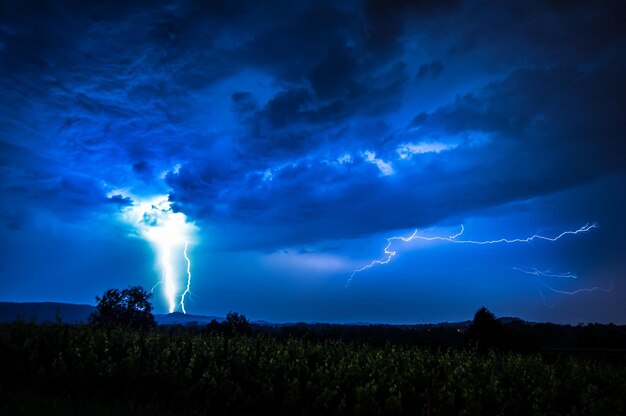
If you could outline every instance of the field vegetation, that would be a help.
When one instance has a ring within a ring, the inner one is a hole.
[[[141,329],[126,327],[71,326],[62,324],[38,325],[21,322],[0,325],[0,414],[142,414],[175,415],[234,414],[459,415],[527,415],[616,415],[625,413],[626,371],[623,358],[591,358],[568,354],[546,355],[539,353],[483,349],[476,345],[459,348],[442,348],[313,337],[310,333],[280,335],[251,330],[239,314],[235,327],[225,324],[204,328],[160,327]]]

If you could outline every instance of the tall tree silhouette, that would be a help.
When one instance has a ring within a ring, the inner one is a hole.
[[[471,343],[477,344],[478,348],[484,351],[489,349],[500,348],[504,346],[506,342],[506,337],[504,327],[496,318],[494,314],[485,307],[481,307],[475,314],[472,324],[470,324],[467,334],[467,340]]]
[[[151,294],[147,292],[140,286],[134,286],[123,290],[115,289],[110,289],[105,292],[102,297],[96,297],[97,304],[96,309],[91,315],[89,319],[91,324],[100,327],[111,327],[120,326],[141,329],[147,329],[156,325],[152,311],[152,306],[150,302]]]

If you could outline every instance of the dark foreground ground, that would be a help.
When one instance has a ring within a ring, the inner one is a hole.
[[[534,414],[617,415],[626,413],[626,359],[620,346],[621,328],[602,327],[594,332],[602,334],[607,330],[614,335],[612,348],[601,348],[602,341],[587,334],[587,347],[549,347],[528,343],[518,352],[504,350],[487,352],[459,343],[463,334],[459,328],[444,328],[434,339],[426,328],[420,340],[416,333],[395,327],[352,327],[324,326],[315,330],[306,327],[258,328],[250,335],[226,334],[201,328],[161,327],[145,332],[120,329],[109,330],[59,324],[39,325],[21,322],[0,325],[0,413],[10,415],[149,415],[260,414],[323,414],[374,415],[379,414],[466,415],[523,415]]]

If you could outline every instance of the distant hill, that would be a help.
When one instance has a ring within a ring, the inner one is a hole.
[[[39,323],[54,322],[59,315],[63,322],[73,324],[86,323],[91,313],[95,311],[95,306],[89,305],[49,302],[28,302],[24,303],[10,302],[0,302],[0,322],[10,322],[18,320]],[[159,325],[173,325],[177,324],[182,325],[205,325],[214,319],[220,322],[225,319],[220,317],[184,314],[177,312],[169,314],[155,314],[155,319]]]
[[[10,322],[19,319],[29,322],[33,321],[37,323],[54,322],[58,314],[64,323],[76,324],[81,323],[86,323],[90,314],[95,310],[95,306],[87,305],[51,302],[30,302],[26,303],[6,302],[0,302],[0,322]],[[214,319],[221,323],[225,317],[184,314],[178,312],[167,314],[155,314],[155,319],[159,325],[199,325],[204,326]],[[395,326],[417,329],[425,329],[431,327],[446,327],[456,329],[466,329],[472,321],[463,321],[461,322],[445,322],[434,324],[397,325]],[[260,320],[251,320],[252,324],[260,326],[270,326],[279,327],[295,325],[323,326],[328,325],[333,326],[337,324],[318,323],[314,322],[306,323],[276,323]],[[499,320],[504,324],[509,324],[515,322],[523,322],[519,318],[501,317]],[[343,325],[350,326],[368,326],[372,323],[358,322]]]
[[[60,316],[63,322],[68,323],[82,323],[86,322],[90,314],[95,310],[94,306],[89,305],[49,302],[30,302],[26,303],[4,302],[0,302],[0,322],[11,322],[19,319],[28,322],[33,321],[37,323],[54,322],[57,316]]]
[[[209,316],[197,315],[185,314],[178,312],[167,314],[155,314],[155,319],[159,325],[206,325],[214,319],[220,322],[224,320],[224,317]]]

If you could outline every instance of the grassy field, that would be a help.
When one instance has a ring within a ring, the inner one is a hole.
[[[430,415],[556,415],[617,415],[626,413],[626,369],[623,358],[599,359],[550,354],[480,353],[473,349],[429,349],[388,344],[383,346],[334,340],[313,341],[302,338],[280,339],[265,335],[231,336],[179,328],[161,328],[146,332],[119,329],[105,330],[82,326],[49,325],[41,326],[24,323],[0,324],[0,411],[4,414],[91,415],[190,414],[328,414],[373,415],[415,414]]]

